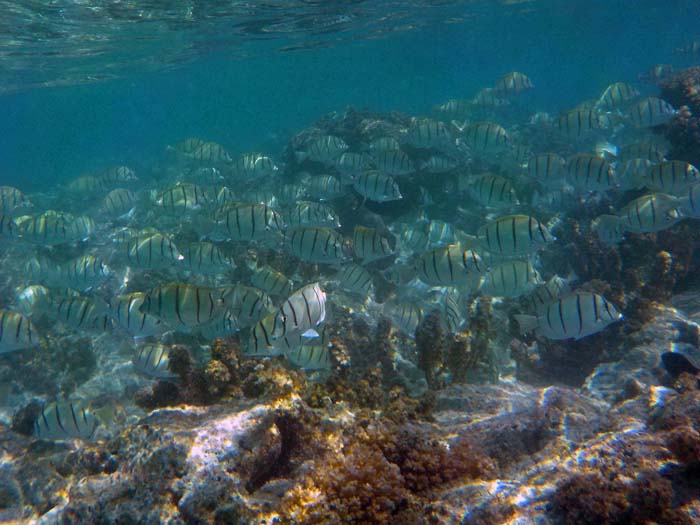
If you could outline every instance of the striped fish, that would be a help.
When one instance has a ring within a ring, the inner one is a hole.
[[[284,220],[287,226],[292,229],[304,226],[322,226],[334,228],[340,226],[339,218],[331,206],[323,203],[306,201],[297,201],[294,205],[283,213]]]
[[[404,224],[400,226],[398,242],[402,251],[409,252],[422,252],[428,249],[429,236],[427,223],[416,223],[412,224]]]
[[[341,289],[352,293],[356,293],[362,295],[370,295],[373,283],[373,279],[371,274],[364,267],[350,262],[349,264],[343,265],[335,276],[335,280],[338,281],[338,285]]]
[[[345,193],[340,178],[330,175],[317,175],[315,176],[308,176],[303,179],[307,194],[312,197],[320,199],[332,199],[340,196]]]
[[[559,155],[555,153],[544,153],[530,157],[528,164],[528,175],[535,180],[545,185],[552,183],[559,183],[560,179],[565,175],[565,169],[566,161]]]
[[[376,229],[358,225],[354,228],[353,235],[353,253],[365,264],[393,255],[393,251],[390,241],[387,237],[381,235]]]
[[[128,214],[136,205],[137,198],[135,193],[128,189],[118,188],[109,192],[105,197],[102,203],[102,209],[109,215],[113,217],[119,217]]]
[[[479,274],[483,273],[486,269],[479,255],[471,250],[463,250],[459,244],[453,244],[434,249],[424,253],[415,260],[415,268],[419,279],[426,284],[434,286],[458,286],[467,284]]]
[[[31,203],[21,190],[11,186],[0,186],[0,215],[6,215],[11,216],[15,210],[31,206]]]
[[[326,311],[326,295],[318,283],[313,283],[302,288],[293,293],[282,305],[276,313],[271,314],[255,325],[251,333],[251,338],[249,350],[252,355],[259,355],[267,352],[274,353],[284,348],[283,338],[306,334],[319,336],[314,329],[325,321]]]
[[[39,311],[44,308],[50,303],[50,290],[46,287],[42,285],[30,285],[18,291],[16,299],[13,305],[13,309],[16,310],[25,315],[30,316],[35,312]]]
[[[136,181],[138,178],[134,170],[127,166],[113,166],[105,169],[97,176],[102,180],[108,183],[113,184]]]
[[[654,165],[650,160],[639,158],[634,158],[624,162],[618,162],[617,175],[621,188],[626,189],[635,189],[644,187],[650,170]]]
[[[557,275],[553,275],[548,281],[534,289],[527,299],[531,310],[537,313],[543,312],[546,306],[557,299],[561,296],[570,292],[570,287],[567,280]]]
[[[503,127],[496,123],[490,122],[477,122],[467,127],[464,132],[464,137],[466,144],[476,151],[487,153],[492,152],[501,152],[509,146],[509,138],[507,133]]]
[[[299,183],[289,183],[285,184],[282,184],[277,191],[277,197],[282,204],[294,204],[305,196],[305,189],[303,185]]]
[[[304,344],[295,349],[285,352],[285,356],[292,365],[297,368],[308,371],[321,370],[329,370],[332,366],[331,352],[328,346],[320,345]]]
[[[160,233],[147,233],[137,235],[126,242],[123,246],[123,252],[126,256],[127,261],[130,266],[142,269],[159,269],[168,268],[176,265],[180,265],[184,257],[170,238]]]
[[[381,150],[373,155],[373,163],[376,169],[392,176],[400,176],[409,174],[414,172],[415,168],[411,160],[405,153],[397,149],[395,150]]]
[[[484,88],[477,92],[475,96],[469,101],[473,107],[488,110],[508,105],[510,102],[494,88]],[[468,114],[464,116],[468,116]]]
[[[326,135],[315,140],[309,144],[305,152],[296,152],[297,160],[303,160],[307,158],[312,161],[327,164],[331,164],[343,153],[348,149],[347,143],[339,137],[331,135]]]
[[[59,270],[61,284],[80,290],[85,290],[99,285],[112,277],[113,273],[110,267],[100,258],[93,255],[83,255],[60,265]]]
[[[623,230],[635,233],[646,233],[662,231],[672,226],[683,218],[680,211],[681,201],[673,196],[661,193],[652,193],[635,199],[624,206],[619,213]]]
[[[513,96],[521,93],[534,87],[534,85],[528,77],[522,73],[518,72],[510,72],[499,79],[494,86],[494,91],[498,94],[504,96]]]
[[[415,119],[408,128],[408,132],[405,138],[406,143],[415,148],[424,149],[437,149],[451,146],[455,142],[446,126],[442,122],[431,119]]]
[[[255,269],[251,277],[251,285],[262,290],[270,295],[282,296],[286,297],[290,295],[294,284],[283,274],[268,266],[264,266]]]
[[[224,179],[224,178],[220,170],[215,167],[208,166],[210,167],[197,167],[191,170],[187,175],[188,179],[196,184],[205,185],[219,185]]]
[[[0,354],[12,352],[36,346],[41,346],[43,342],[34,325],[30,319],[19,313],[3,309],[0,309]]]
[[[453,290],[446,290],[441,299],[442,303],[442,315],[443,327],[450,333],[455,333],[459,332],[465,322],[465,317],[459,302],[460,302],[459,295]]]
[[[232,158],[222,145],[215,142],[204,142],[194,149],[194,150],[183,153],[186,157],[196,161],[215,163],[228,163],[232,162]]]
[[[42,255],[38,255],[28,259],[23,268],[24,274],[30,281],[39,282],[48,281],[49,284],[57,284],[56,281],[61,279],[58,265],[51,259]]]
[[[199,138],[195,137],[189,137],[173,146],[169,146],[165,149],[174,151],[183,154],[188,154],[192,153],[205,143],[205,141]]]
[[[674,195],[684,195],[689,189],[693,185],[700,182],[700,174],[697,168],[691,164],[683,161],[672,160],[670,161],[664,161],[650,168],[644,181],[644,185],[651,190]]]
[[[463,99],[449,99],[444,103],[435,107],[435,111],[437,112],[453,118],[465,118],[469,116],[473,109],[473,105],[471,101]]]
[[[251,152],[242,155],[235,159],[231,167],[232,172],[234,176],[248,180],[254,180],[259,178],[272,176],[279,169],[271,158],[261,153]]]
[[[687,192],[684,196],[679,198],[679,204],[682,216],[696,218],[700,218],[700,184],[696,184],[690,186]]]
[[[495,255],[510,256],[524,255],[535,252],[556,239],[549,231],[546,226],[533,217],[525,215],[507,215],[491,221],[479,228],[476,237],[477,243],[486,250]]]
[[[214,244],[210,242],[200,241],[189,245],[184,251],[183,258],[184,267],[195,273],[213,276],[219,276],[235,268],[235,264],[231,258],[224,255],[220,249]]]
[[[146,298],[146,294],[141,292],[134,292],[129,294],[117,296],[109,300],[108,313],[120,327],[127,331],[132,337],[139,338],[154,336],[159,336],[166,332],[167,328],[160,319],[150,314],[141,312],[141,308]]]
[[[238,284],[233,287],[224,291],[223,294],[224,301],[230,312],[235,319],[238,326],[242,328],[253,325],[274,311],[273,301],[265,291],[257,288],[240,284]]]
[[[198,326],[192,331],[206,340],[212,340],[222,338],[226,338],[231,336],[240,330],[239,320],[235,317],[231,311],[227,309],[221,317],[215,320],[210,323]]]
[[[608,245],[614,245],[622,241],[624,233],[622,219],[616,215],[604,214],[595,218],[591,223],[591,231],[595,232],[601,241],[602,242]]]
[[[391,176],[376,170],[371,170],[364,172],[356,178],[353,184],[355,191],[365,198],[377,202],[385,202],[402,199],[402,196],[399,187],[395,180]]]
[[[282,232],[284,224],[280,213],[265,204],[244,204],[234,203],[219,208],[216,213],[216,219],[218,226],[230,240],[247,242],[273,239]]]
[[[220,291],[214,288],[203,287],[177,282],[171,282],[157,286],[147,293],[143,303],[140,308],[140,312],[149,314],[157,317],[174,328],[189,329],[211,322],[221,317],[225,310],[224,303]]]
[[[91,413],[89,409],[77,402],[66,401],[51,403],[42,408],[34,425],[34,436],[40,439],[59,441],[73,439],[87,440],[91,438],[99,424],[97,417]]]
[[[574,339],[579,339],[599,332],[611,324],[621,319],[622,315],[616,310],[615,306],[606,300],[603,296],[589,292],[578,292],[565,295],[546,305],[537,316],[518,315],[514,316],[520,325],[521,332],[526,333],[533,330],[540,336],[555,340]]]
[[[205,187],[190,183],[180,182],[166,190],[157,197],[156,204],[161,207],[167,213],[172,215],[179,216],[188,212],[205,208],[212,208],[216,203],[216,195],[206,189]]]
[[[621,108],[629,102],[640,95],[639,91],[628,83],[620,82],[616,82],[607,86],[599,98],[596,106],[602,110],[609,111]]]
[[[627,113],[629,119],[636,127],[651,127],[667,123],[674,118],[679,112],[667,102],[657,97],[647,97],[631,107]]]
[[[618,149],[617,158],[619,162],[626,162],[630,160],[639,158],[648,160],[652,162],[659,162],[664,160],[665,152],[656,145],[651,143],[641,143],[634,143],[623,146]]]
[[[399,331],[412,338],[414,337],[416,329],[423,319],[423,310],[416,303],[391,301],[385,303],[384,314],[389,317]]]
[[[604,115],[593,109],[575,109],[562,113],[557,120],[557,127],[561,133],[570,138],[578,138],[593,131],[608,128],[610,124],[609,119]]]
[[[615,175],[613,166],[606,160],[595,155],[585,154],[578,154],[571,157],[567,160],[567,178],[571,183],[575,187],[585,191],[604,191],[613,187],[615,183]]]
[[[66,326],[76,331],[90,330],[101,331],[106,331],[112,328],[111,318],[106,313],[106,309],[89,297],[78,295],[59,295],[52,298],[50,307],[46,309],[45,313],[50,317],[60,322]]]
[[[426,220],[420,219],[410,224],[401,224],[397,227],[391,226],[392,232],[399,236],[399,243],[402,249],[414,252],[422,252],[430,248],[444,246],[450,244],[455,243],[456,239],[455,231],[450,223],[440,220]]]
[[[374,154],[384,151],[395,151],[400,149],[400,144],[398,140],[392,137],[388,136],[383,136],[375,139],[370,142],[369,146],[369,150]]]
[[[344,174],[352,175],[364,171],[370,165],[371,159],[367,154],[354,152],[346,152],[343,153],[335,160],[333,164],[338,171]]]
[[[95,221],[87,216],[76,216],[63,212],[49,210],[39,215],[19,217],[15,220],[17,234],[22,240],[43,245],[56,245],[75,242],[88,238],[94,231],[96,227]]]
[[[490,173],[486,173],[472,177],[468,189],[469,196],[474,200],[485,207],[494,208],[505,208],[519,205],[519,201],[515,189],[509,180],[503,177]]]
[[[456,237],[454,229],[450,223],[440,220],[429,220],[424,223],[426,229],[428,241],[428,247],[439,247],[454,243],[456,239]]]
[[[11,239],[16,237],[16,228],[17,226],[14,220],[11,216],[0,213],[0,240],[7,239]]]
[[[137,348],[132,358],[132,363],[137,372],[147,377],[157,379],[178,379],[177,375],[169,370],[169,348],[163,344],[157,343],[155,344],[146,344]]]
[[[483,292],[491,296],[515,298],[525,294],[531,291],[542,282],[538,272],[529,261],[517,260],[512,260],[500,264],[491,268],[482,278],[479,285],[479,289]]]
[[[291,253],[302,261],[324,263],[329,263],[340,262],[348,259],[348,251],[345,245],[342,235],[332,229],[324,227],[305,227],[294,229],[288,236],[288,240]]]
[[[433,174],[441,174],[448,173],[456,169],[458,165],[456,161],[443,155],[431,155],[420,167],[421,170]]]

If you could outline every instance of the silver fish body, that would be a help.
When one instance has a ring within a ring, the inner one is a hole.
[[[493,174],[487,173],[473,177],[468,188],[468,192],[470,197],[483,206],[490,208],[507,208],[519,205],[519,201],[515,189],[509,180],[503,177]]]
[[[108,314],[113,318],[116,323],[133,337],[140,337],[159,336],[166,332],[168,328],[160,319],[150,314],[142,312],[141,308],[146,298],[146,294],[141,292],[135,292],[128,294],[114,297],[109,302]]]
[[[17,312],[13,312],[5,309],[0,309],[0,354],[7,353],[42,345],[43,341],[36,328],[29,318]]]
[[[154,344],[146,344],[137,348],[132,358],[132,363],[137,372],[147,377],[157,379],[174,379],[178,378],[177,374],[169,370],[169,348],[163,344],[158,343]]]
[[[188,330],[201,325],[209,323],[219,318],[224,314],[225,308],[221,291],[214,288],[204,287],[178,282],[171,282],[157,286],[147,293],[139,311],[155,316],[174,328],[178,328]]]
[[[403,198],[398,185],[391,176],[376,170],[372,170],[364,172],[356,178],[353,184],[353,188],[362,196],[372,201],[379,202],[387,202]]]
[[[647,97],[631,107],[627,114],[630,121],[637,127],[651,127],[667,123],[674,118],[679,112],[667,102],[657,97]]]
[[[345,245],[342,235],[330,228],[324,227],[303,227],[292,230],[288,235],[288,240],[291,253],[302,261],[324,263],[329,263],[340,262],[348,259],[348,251]]]
[[[525,215],[507,215],[491,221],[480,227],[477,232],[476,239],[480,246],[494,255],[507,256],[515,256],[533,253],[544,247],[555,239],[546,226],[538,220],[533,217]]]
[[[380,234],[376,229],[358,225],[354,228],[353,235],[353,250],[355,255],[365,264],[393,255],[394,251],[388,238]]]
[[[680,209],[682,203],[676,197],[661,193],[652,193],[635,199],[624,206],[620,211],[619,215],[621,219],[623,230],[635,233],[646,233],[662,231],[672,226],[683,218]]]
[[[515,316],[521,324],[521,329],[534,328],[537,334],[553,340],[579,339],[599,332],[622,317],[613,304],[606,300],[603,296],[589,292],[578,292],[565,295],[546,305],[534,320],[526,316]]]
[[[480,282],[480,290],[485,293],[492,296],[513,298],[521,296],[531,291],[542,282],[538,272],[533,266],[530,261],[524,260],[512,260],[500,264],[491,268],[482,278]]]
[[[59,441],[73,439],[79,439],[86,440],[91,438],[99,424],[97,417],[93,415],[89,409],[76,402],[58,402],[49,404],[42,408],[34,425],[34,435],[40,439]]]
[[[369,295],[373,284],[373,278],[369,271],[357,264],[350,263],[342,266],[334,278],[338,281],[338,286],[342,289],[349,292],[364,295]]]
[[[283,213],[284,220],[287,226],[291,229],[308,226],[315,226],[335,228],[340,226],[340,222],[338,217],[332,207],[324,203],[307,201],[298,201]]]
[[[467,284],[478,275],[484,272],[486,268],[479,255],[471,250],[465,250],[458,244],[452,244],[447,246],[437,248],[421,254],[415,261],[415,268],[419,279],[426,284],[434,286],[459,286]]]

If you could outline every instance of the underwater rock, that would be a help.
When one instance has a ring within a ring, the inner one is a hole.
[[[278,383],[271,401],[230,401],[209,406],[185,406],[156,410],[108,441],[47,446],[6,430],[0,435],[7,457],[0,497],[19,486],[23,503],[21,515],[41,523],[119,522],[228,523],[324,523],[337,522],[394,523],[399,516],[404,523],[554,523],[561,518],[584,524],[601,516],[613,523],[639,523],[643,512],[661,522],[688,523],[688,513],[700,506],[691,489],[698,463],[699,389],[678,393],[666,388],[663,402],[650,406],[656,394],[648,390],[616,406],[565,387],[536,388],[516,383],[454,385],[435,391],[430,420],[425,417],[426,400],[412,400],[396,385],[378,409],[349,408],[348,401],[328,399],[313,409],[298,399],[293,381],[287,390]],[[283,381],[273,365],[259,372]],[[17,506],[8,509],[17,516]]]
[[[659,386],[663,383],[655,370],[661,366],[661,357],[671,343],[678,348],[688,346],[686,334],[694,324],[685,313],[673,307],[654,304],[652,309],[653,315],[652,319],[643,325],[640,330],[628,336],[625,344],[626,350],[618,361],[600,364],[585,380],[583,387],[590,395],[599,396],[611,402],[619,401],[624,395],[623,386],[634,380],[645,386]]]

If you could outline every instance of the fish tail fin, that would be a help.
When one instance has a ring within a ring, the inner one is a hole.
[[[518,322],[521,334],[525,335],[526,334],[533,331],[537,326],[537,318],[536,316],[517,314],[513,316],[517,322]]]

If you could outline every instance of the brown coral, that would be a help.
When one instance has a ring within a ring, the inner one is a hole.
[[[643,471],[629,485],[618,479],[605,479],[600,474],[576,475],[560,484],[552,498],[552,508],[555,514],[563,518],[565,523],[575,525],[642,525],[652,522],[661,524],[690,525],[690,518],[673,506],[673,490],[670,482],[655,471]]]

